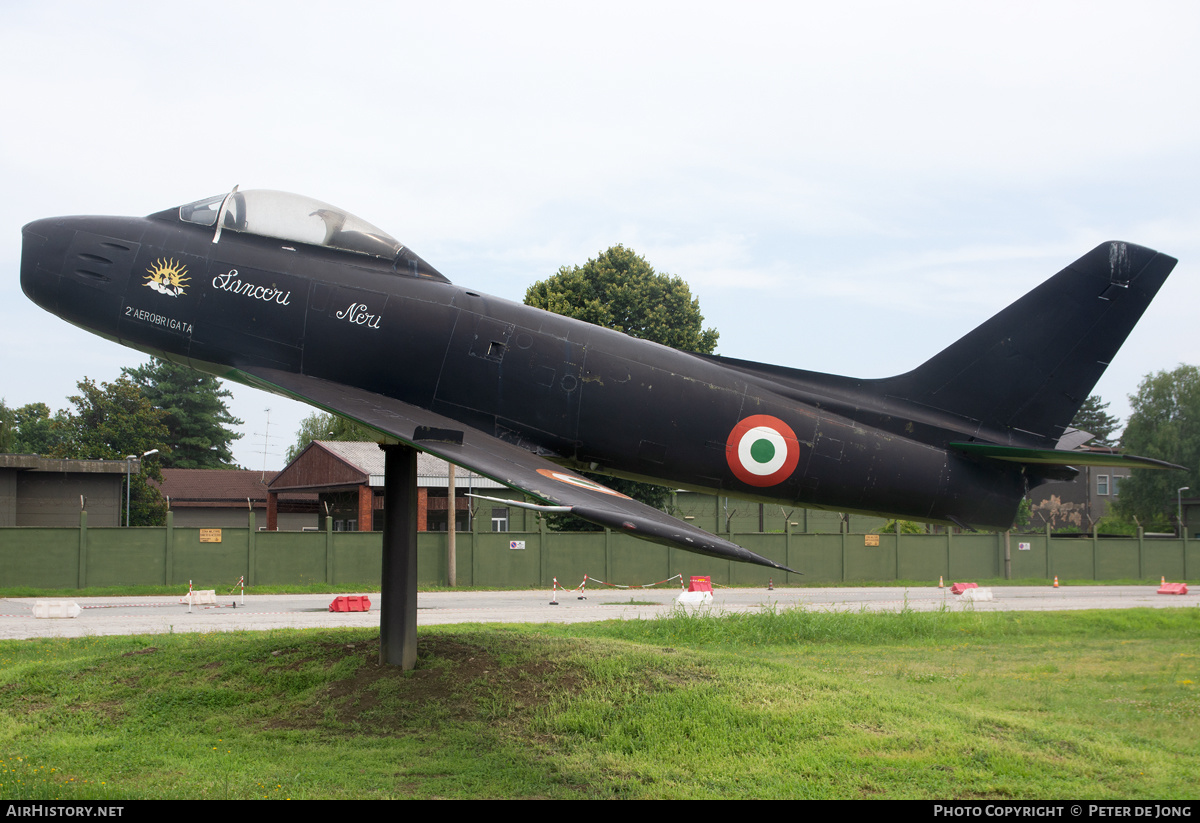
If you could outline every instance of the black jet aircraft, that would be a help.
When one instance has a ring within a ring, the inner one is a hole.
[[[771,502],[972,527],[1008,528],[1027,488],[1073,476],[1081,463],[1111,464],[1120,457],[1075,451],[1069,423],[1177,261],[1138,245],[1112,241],[1097,247],[915,370],[889,379],[859,379],[680,351],[455,285],[393,237],[341,209],[296,194],[235,191],[143,217],[59,217],[35,221],[23,227],[22,289],[39,306],[88,331],[146,353],[302,401],[360,422],[392,442],[403,442],[497,480],[541,502],[528,507],[569,512],[588,521],[685,550],[778,568],[784,567],[577,474],[581,470]],[[1137,465],[1166,467],[1154,460],[1127,458]]]

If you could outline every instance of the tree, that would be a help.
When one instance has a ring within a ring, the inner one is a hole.
[[[582,266],[561,267],[555,275],[534,284],[526,291],[525,304],[623,332],[633,337],[648,340],[682,350],[707,354],[714,352],[719,335],[715,329],[704,329],[698,300],[692,296],[686,283],[680,277],[657,273],[641,255],[617,244]],[[671,498],[670,490],[662,486],[609,477],[593,477],[597,481],[653,507],[666,511]],[[594,530],[599,527],[573,517],[549,515],[546,520],[553,528],[561,530]]]
[[[166,467],[211,469],[228,468],[234,465],[230,444],[243,436],[228,427],[241,425],[243,421],[230,415],[224,399],[232,396],[217,378],[168,361],[153,359],[148,363],[134,369],[122,368],[122,374],[138,386],[152,405],[164,412],[163,421],[170,433],[168,440],[170,452],[161,465]]]
[[[1188,472],[1141,470],[1122,480],[1115,508],[1123,518],[1136,517],[1144,528],[1159,528],[1175,520],[1177,489],[1189,485],[1194,494],[1200,493],[1200,368],[1182,364],[1173,371],[1162,371],[1148,375],[1139,383],[1138,394],[1130,396],[1131,412],[1122,440],[1123,451],[1159,459],[1185,466]]]
[[[288,463],[294,460],[312,440],[357,442],[366,441],[377,441],[381,436],[373,430],[348,419],[334,414],[314,413],[302,420],[297,435],[296,443],[289,447],[286,458]]]
[[[169,453],[169,433],[163,421],[166,412],[154,408],[135,383],[123,375],[118,381],[98,385],[86,377],[76,385],[81,394],[67,398],[76,408],[53,418],[53,427],[60,438],[55,444],[50,456],[62,458],[119,460],[131,455],[141,456],[147,451],[158,450],[160,456]],[[161,482],[161,472],[157,459],[142,462],[142,470],[132,477],[130,525],[159,525],[165,518],[165,505],[158,490],[146,483],[147,477]]]
[[[64,420],[64,414],[61,410],[52,416],[48,405],[39,402],[25,405],[13,411],[13,417],[16,435],[11,449],[14,453],[48,455],[54,453],[61,438],[61,421],[56,427],[56,421]]]
[[[697,299],[692,296],[686,283],[680,277],[656,273],[643,257],[617,244],[582,266],[561,267],[556,275],[534,284],[526,291],[525,304],[623,332],[633,337],[649,340],[681,350],[709,354],[715,350],[719,335],[715,329],[702,329],[703,320]]]
[[[1120,425],[1120,420],[1108,414],[1106,410],[1110,404],[1104,403],[1099,395],[1090,395],[1076,414],[1071,424],[1074,428],[1091,433],[1096,437],[1090,442],[1095,445],[1108,447],[1117,446],[1117,439],[1112,436]]]
[[[0,453],[14,453],[13,447],[16,437],[14,414],[3,399],[0,399]]]

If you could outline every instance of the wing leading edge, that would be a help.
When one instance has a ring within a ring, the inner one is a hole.
[[[704,555],[755,564],[792,572],[789,568],[700,529],[555,464],[527,450],[443,416],[388,397],[309,376],[274,369],[260,368],[225,373],[225,378],[296,399],[359,422],[387,436],[488,477],[595,524],[625,532],[650,541]]]

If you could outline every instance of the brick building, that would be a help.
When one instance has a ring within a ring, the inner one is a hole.
[[[257,527],[264,528],[266,524],[268,485],[278,473],[247,470],[181,469],[163,468],[163,483],[156,485],[174,514],[174,526],[202,528],[244,528],[248,526],[250,512],[254,511]],[[304,528],[317,528],[318,500],[316,494],[299,492],[288,495],[277,502],[278,526],[284,530],[300,530]]]
[[[284,496],[299,493],[315,495],[317,502],[316,517],[329,516],[336,531],[368,531],[382,529],[384,470],[384,453],[375,442],[313,441],[287,466],[267,484],[267,529],[287,528],[280,519]],[[465,494],[474,490],[492,497],[521,499],[516,492],[492,480],[460,468],[456,472],[456,531],[480,530],[509,531],[510,517],[517,514],[524,526],[524,511],[470,498]],[[443,531],[448,529],[448,463],[438,458],[419,452],[418,457],[418,531]]]

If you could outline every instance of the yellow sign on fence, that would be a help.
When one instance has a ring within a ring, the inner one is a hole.
[[[222,543],[222,530],[218,528],[210,528],[208,529],[200,529],[200,543]]]

